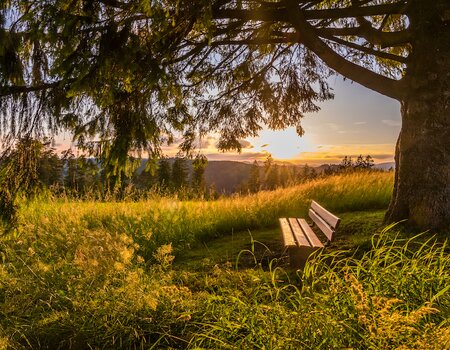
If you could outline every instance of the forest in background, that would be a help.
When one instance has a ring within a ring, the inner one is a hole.
[[[116,199],[127,197],[138,197],[150,193],[164,195],[176,195],[181,199],[192,199],[196,198],[215,199],[222,195],[229,195],[235,193],[255,193],[261,190],[272,190],[303,183],[321,176],[327,176],[339,173],[364,170],[381,171],[375,168],[373,159],[370,155],[364,156],[360,155],[354,160],[349,156],[345,156],[339,164],[325,164],[318,167],[281,163],[274,160],[270,154],[263,161],[248,163],[233,161],[208,161],[204,155],[192,159],[179,157],[170,158],[164,157],[157,160],[130,158],[131,167],[118,173],[111,172],[102,165],[102,160],[74,153],[71,148],[58,154],[50,141],[27,140],[23,139],[12,152],[0,159],[0,168],[10,167],[14,156],[28,148],[34,148],[35,162],[30,165],[31,182],[30,186],[36,189],[45,189],[55,195],[64,195],[76,198],[104,199],[111,195]]]

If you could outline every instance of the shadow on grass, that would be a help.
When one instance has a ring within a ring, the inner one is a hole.
[[[278,227],[268,229],[238,232],[234,232],[229,235],[205,242],[199,243],[191,249],[179,253],[174,263],[174,268],[185,269],[195,271],[208,270],[217,265],[231,265],[238,269],[254,268],[259,266],[266,270],[275,259],[276,266],[289,268],[288,258],[281,240],[281,232]],[[384,226],[383,223],[384,211],[364,211],[338,214],[343,219],[336,235],[336,239],[331,245],[326,247],[327,251],[333,252],[339,250],[345,251],[349,256],[354,255],[358,256],[371,249],[371,242],[373,235],[380,232]]]

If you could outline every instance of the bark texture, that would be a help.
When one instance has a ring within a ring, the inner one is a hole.
[[[413,33],[413,49],[405,78],[408,83],[405,97],[402,101],[402,127],[396,148],[396,168],[394,192],[386,218],[389,222],[408,219],[407,224],[422,230],[433,229],[450,232],[450,22],[441,15],[441,6],[446,3],[439,0],[435,2],[417,0],[411,5],[409,16]]]

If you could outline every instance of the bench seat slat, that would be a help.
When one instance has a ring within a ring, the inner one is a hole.
[[[293,234],[298,245],[299,246],[304,246],[309,247],[311,246],[308,240],[299,224],[299,223],[296,218],[289,218],[288,220],[290,225],[292,229]]]
[[[334,240],[333,239],[334,231],[317,213],[314,210],[310,209],[309,211],[309,215],[310,217],[321,230],[330,241]]]
[[[332,229],[336,230],[340,222],[340,218],[331,213],[316,202],[312,201],[311,205],[311,209],[325,221]]]
[[[298,267],[304,267],[312,253],[324,247],[324,245],[316,234],[312,229],[308,223],[304,218],[280,218],[279,221],[282,232],[282,237],[285,249],[288,254],[290,265]],[[329,241],[333,240],[336,229],[340,222],[340,219],[313,201],[309,210],[309,216]]]
[[[308,224],[305,219],[300,218],[298,221],[300,225],[300,226],[310,242],[313,247],[321,248],[324,246],[323,245],[311,228]]]
[[[280,218],[279,220],[282,231],[283,239],[283,243],[285,247],[293,247],[297,246],[297,245],[292,234],[292,231],[288,221],[286,218]]]

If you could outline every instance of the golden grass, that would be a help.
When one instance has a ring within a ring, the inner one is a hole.
[[[255,194],[221,199],[214,201],[181,201],[170,198],[163,198],[134,202],[107,202],[41,201],[36,201],[28,204],[20,212],[21,232],[32,232],[38,237],[65,232],[78,235],[98,230],[107,232],[111,234],[124,233],[131,235],[142,246],[146,246],[146,256],[157,247],[163,244],[173,243],[175,250],[186,247],[198,239],[204,239],[237,231],[275,226],[279,217],[305,215],[312,199],[316,200],[332,211],[337,212],[386,208],[392,192],[393,177],[391,173],[375,172],[371,173],[355,173],[318,179],[298,186],[272,191],[265,191]]]
[[[21,209],[20,229],[14,234],[0,236],[0,349],[135,349],[170,348],[205,349],[410,349],[443,349],[450,346],[449,320],[450,316],[449,280],[450,260],[445,244],[412,240],[402,241],[386,231],[374,237],[371,249],[358,258],[336,251],[314,255],[303,270],[290,273],[270,263],[268,272],[258,268],[236,271],[232,264],[216,265],[207,271],[194,271],[180,268],[172,269],[173,254],[201,238],[205,239],[237,230],[275,225],[279,216],[305,214],[310,199],[315,199],[334,212],[386,208],[392,188],[392,173],[356,173],[317,180],[291,188],[210,202],[198,201],[183,202],[166,198],[137,202],[100,203],[93,202],[36,201]]]

